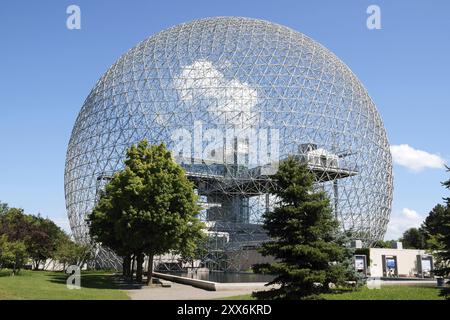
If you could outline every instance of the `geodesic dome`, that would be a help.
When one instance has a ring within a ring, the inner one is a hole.
[[[203,208],[201,218],[206,222],[210,239],[208,260],[219,269],[240,269],[238,255],[268,239],[261,227],[261,213],[272,208],[275,199],[266,192],[274,182],[272,178],[278,162],[292,154],[305,163],[316,176],[316,188],[325,190],[328,194],[335,214],[343,228],[368,245],[383,238],[390,215],[392,196],[392,167],[389,146],[381,118],[366,90],[346,65],[327,49],[301,33],[280,25],[256,19],[232,17],[218,17],[203,19],[178,25],[163,31],[143,41],[123,55],[99,80],[87,98],[77,118],[68,147],[65,171],[65,197],[71,229],[76,239],[82,242],[88,241],[88,231],[84,218],[93,209],[99,191],[113,173],[122,168],[126,148],[145,138],[151,143],[163,142],[173,151],[176,161],[183,166],[189,179],[194,182]]]

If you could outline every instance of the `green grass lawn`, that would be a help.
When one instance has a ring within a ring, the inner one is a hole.
[[[389,286],[382,286],[381,289],[369,289],[365,287],[357,291],[334,294],[324,294],[323,297],[328,300],[444,300],[444,298],[439,295],[441,290],[433,286],[405,285],[393,285]]]
[[[11,299],[28,299],[32,300],[39,299],[57,300],[58,299],[93,300],[104,299],[108,300],[129,299],[125,291],[119,289],[114,282],[114,274],[100,271],[83,272],[81,279],[81,289],[77,290],[71,290],[66,287],[66,283],[67,275],[61,272],[32,271],[24,270],[18,275],[13,277],[9,275],[11,273],[4,270],[0,274],[0,300]],[[444,298],[439,295],[440,291],[437,287],[433,287],[398,285],[394,286],[382,286],[381,289],[369,289],[365,287],[357,291],[352,291],[343,293],[327,294],[322,295],[324,298],[330,300],[443,300]],[[224,300],[252,300],[251,294],[224,298]]]
[[[29,300],[41,299],[50,300],[55,300],[59,299],[66,300],[72,299],[79,300],[96,300],[100,299],[111,300],[119,300],[129,299],[125,291],[118,289],[113,280],[114,276],[112,273],[102,272],[82,272],[81,279],[81,289],[75,289],[71,290],[66,287],[66,283],[67,275],[61,272],[32,271],[22,270],[18,276],[10,276],[10,272],[3,270],[0,274],[0,300],[24,299]]]
[[[328,300],[444,300],[444,297],[439,296],[440,290],[434,287],[398,285],[394,286],[382,286],[381,289],[369,289],[365,287],[357,291],[341,293],[324,294],[323,297]],[[240,296],[236,296],[224,298],[222,300],[252,300],[251,295],[244,295]]]
[[[242,295],[236,296],[224,297],[216,300],[257,300],[254,298],[249,294],[247,295]]]

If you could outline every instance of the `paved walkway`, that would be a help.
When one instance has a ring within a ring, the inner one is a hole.
[[[436,286],[437,283],[436,280],[381,280],[381,285],[403,285],[410,286],[414,285],[431,286]]]
[[[150,287],[143,286],[140,288],[126,290],[132,300],[202,300],[215,299],[233,296],[250,294],[253,290],[252,288],[220,291],[209,291],[187,285],[172,282],[172,286],[168,288],[160,287]]]
[[[219,291],[210,291],[191,286],[173,282],[171,282],[171,287],[158,287],[160,286],[152,287],[127,285],[122,282],[122,288],[126,290],[127,293],[132,300],[203,300],[216,299],[234,296],[245,295],[250,294],[254,291],[262,289],[260,288],[246,288],[234,289]],[[383,281],[379,284],[384,285],[427,285],[431,286],[436,285],[435,281]]]

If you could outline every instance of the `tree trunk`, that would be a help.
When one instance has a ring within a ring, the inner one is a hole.
[[[144,257],[143,253],[138,253],[137,256],[136,260],[137,260],[136,278],[137,283],[138,282],[142,282],[143,278],[143,265]]]
[[[131,255],[126,255],[123,259],[123,276],[125,277],[129,277],[131,272]]]
[[[134,269],[136,257],[135,255],[132,255],[131,263],[131,267],[130,274],[129,276],[132,281],[133,278],[135,269],[134,271]]]
[[[153,266],[153,254],[149,254],[148,262],[147,275],[147,285],[151,285],[152,284]]]

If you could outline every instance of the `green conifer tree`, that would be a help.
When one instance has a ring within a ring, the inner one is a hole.
[[[331,286],[346,285],[350,274],[348,261],[351,253],[342,242],[345,237],[339,232],[338,223],[333,216],[329,201],[324,192],[318,192],[314,190],[314,177],[308,170],[306,166],[293,157],[289,158],[281,163],[275,178],[277,182],[276,186],[272,192],[279,200],[274,210],[267,212],[264,216],[264,226],[272,240],[263,244],[260,252],[265,256],[274,256],[275,262],[271,264],[262,264],[254,266],[254,272],[272,274],[277,277],[268,284],[277,286],[267,291],[261,291],[254,294],[258,299],[316,299],[322,293],[330,291]]]

